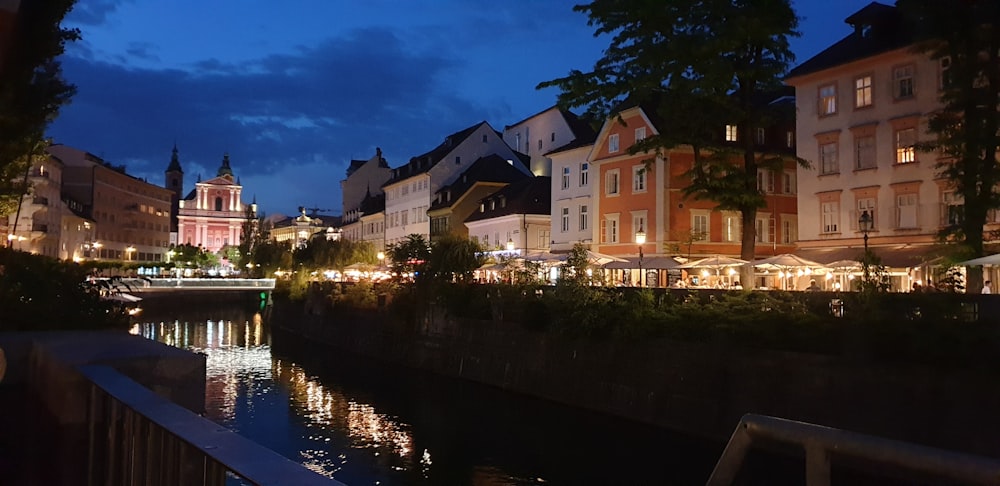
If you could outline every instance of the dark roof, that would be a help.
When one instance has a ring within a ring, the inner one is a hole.
[[[440,200],[436,199],[429,209],[431,210],[449,207],[459,200],[464,194],[478,182],[510,183],[530,177],[510,164],[500,156],[494,154],[479,158],[470,166],[452,183],[441,188],[435,195],[441,195]],[[450,199],[444,196],[450,192]]]
[[[373,159],[378,159],[378,166],[381,168],[389,168],[387,161],[382,155],[381,147],[376,147],[376,154],[371,159],[363,160],[358,160],[352,159],[346,172],[347,177],[349,177],[356,171]]]
[[[787,74],[786,79],[805,75],[907,46],[914,42],[912,30],[904,27],[902,17],[895,7],[873,2],[847,18],[845,22],[853,26],[854,31],[839,41],[793,69]]]
[[[225,152],[223,160],[217,172],[217,177],[229,176],[229,178],[233,178],[233,172],[230,166],[229,154]]]
[[[373,196],[368,192],[358,208],[363,215],[367,215],[384,212],[385,207],[385,194],[380,194]]]
[[[482,125],[487,124],[486,120],[482,122],[447,136],[442,143],[430,151],[412,158],[407,164],[393,170],[390,179],[383,184],[382,187],[401,181],[428,171],[444,158],[446,155],[463,142]]]
[[[171,160],[165,172],[169,173],[171,172],[175,172],[183,174],[183,171],[181,167],[179,162],[178,151],[176,143],[173,148],[172,153]]]
[[[354,172],[363,166],[368,160],[360,160],[352,159],[347,170],[347,175],[350,176]]]
[[[546,176],[537,176],[521,180],[510,184],[493,194],[483,199],[484,211],[475,211],[464,222],[471,222],[514,214],[550,214],[551,188],[551,178]]]

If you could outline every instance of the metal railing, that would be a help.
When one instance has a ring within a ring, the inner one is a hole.
[[[905,471],[931,475],[943,479],[961,481],[966,484],[1000,485],[1000,461],[994,459],[951,451],[808,423],[761,415],[747,414],[741,420],[707,482],[707,486],[725,486],[733,483],[751,446],[759,440],[800,446],[805,452],[806,486],[829,486],[831,475],[831,454],[844,458],[861,459],[874,465],[888,466],[900,472]]]
[[[233,290],[250,289],[273,290],[275,287],[275,279],[210,278],[156,278],[135,283],[137,287],[164,288],[212,289],[229,289]]]
[[[340,485],[344,484],[322,476],[270,450],[159,396],[108,366],[91,365],[78,368],[91,382],[88,413],[87,485],[224,485],[228,477],[240,478],[241,484],[264,485]]]

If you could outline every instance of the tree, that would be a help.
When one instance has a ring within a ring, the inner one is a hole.
[[[241,235],[239,249],[240,259],[238,263],[241,269],[245,267],[253,262],[253,255],[258,247],[270,238],[270,233],[271,223],[265,220],[262,212],[258,214],[256,210],[256,201],[252,204],[246,206],[244,220],[241,224]]]
[[[716,201],[718,209],[742,212],[742,259],[754,260],[757,210],[766,206],[765,196],[757,187],[758,169],[780,170],[787,156],[756,152],[752,133],[755,128],[768,126],[775,115],[774,106],[763,102],[761,95],[778,92],[781,78],[795,58],[789,49],[789,38],[797,35],[798,19],[787,0],[595,0],[589,4],[575,6],[573,10],[586,13],[597,35],[612,35],[611,44],[591,72],[572,71],[568,76],[539,84],[539,88],[558,86],[562,91],[558,101],[565,107],[587,106],[587,115],[597,121],[616,117],[623,109],[638,105],[653,111],[661,121],[657,134],[631,147],[629,153],[650,152],[660,156],[667,150],[683,145],[693,148],[694,163],[686,196]],[[722,135],[725,125],[735,125],[741,135],[735,145],[727,145]]]
[[[919,33],[917,50],[939,61],[947,59],[947,69],[943,71],[940,95],[941,108],[930,116],[928,129],[937,139],[917,145],[920,150],[938,151],[942,156],[936,167],[963,200],[960,218],[942,231],[941,238],[951,242],[956,258],[965,259],[984,256],[984,229],[990,209],[1000,209],[1000,166],[996,155],[1000,145],[1000,23],[1000,4],[994,1],[941,2],[932,0],[898,0],[897,6],[911,26],[908,30]],[[982,281],[982,267],[969,267],[967,283],[971,290],[979,292]]]
[[[0,215],[5,215],[15,210],[17,201],[28,190],[22,178],[31,165],[32,157],[41,155],[38,149],[48,125],[58,114],[60,107],[68,103],[76,89],[62,78],[61,66],[57,59],[64,51],[65,43],[79,39],[79,32],[74,29],[62,29],[60,24],[75,2],[74,0],[53,0],[20,2],[9,49],[0,68]]]
[[[413,273],[418,277],[427,277],[428,264],[431,255],[429,246],[423,236],[418,234],[412,234],[407,236],[404,241],[391,245],[387,250],[387,255],[393,272],[400,274]]]
[[[429,271],[436,277],[449,281],[457,281],[465,283],[471,281],[473,272],[485,263],[483,251],[479,244],[467,238],[453,234],[449,234],[437,239],[432,242]]]

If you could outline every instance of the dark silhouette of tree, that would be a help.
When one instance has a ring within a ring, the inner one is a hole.
[[[931,0],[898,0],[897,6],[918,37],[917,49],[933,59],[947,62],[947,69],[942,71],[940,98],[942,108],[931,115],[928,125],[929,132],[936,135],[936,140],[918,145],[921,150],[936,151],[942,156],[936,166],[963,200],[959,218],[943,230],[941,237],[952,244],[954,258],[961,260],[984,255],[984,229],[990,210],[1000,209],[1000,168],[997,157],[1000,143],[1000,2],[984,0],[972,0],[956,2],[942,2]],[[982,284],[982,267],[969,267],[967,285],[972,292],[979,292]]]
[[[9,36],[9,51],[0,54],[0,163],[0,215],[6,215],[16,210],[17,201],[28,189],[23,176],[30,167],[32,157],[40,155],[38,148],[47,127],[58,115],[60,107],[68,103],[76,89],[62,78],[61,66],[57,59],[64,51],[65,43],[79,39],[79,32],[74,29],[63,29],[60,24],[75,2],[74,0],[21,1],[13,32],[0,34]]]
[[[448,234],[434,240],[431,249],[429,270],[435,277],[448,281],[456,281],[465,283],[471,281],[474,271],[486,262],[482,248],[475,242],[465,237],[452,234]]]
[[[783,76],[794,59],[788,39],[797,35],[798,19],[787,0],[596,0],[588,4],[575,6],[574,10],[588,14],[589,25],[596,26],[595,35],[611,35],[611,43],[590,72],[572,71],[568,76],[539,84],[539,88],[558,86],[562,91],[558,101],[565,107],[587,106],[586,116],[596,121],[617,117],[622,110],[639,104],[659,119],[658,133],[631,147],[629,153],[645,152],[660,156],[666,150],[683,145],[694,148],[694,164],[687,196],[715,201],[719,209],[742,212],[742,259],[752,260],[755,254],[757,209],[767,206],[764,194],[757,187],[757,169],[781,170],[786,156],[757,152],[751,134],[756,127],[767,127],[778,113],[760,98],[766,93],[777,93]],[[723,136],[726,125],[736,125],[739,135],[736,144],[726,144]]]

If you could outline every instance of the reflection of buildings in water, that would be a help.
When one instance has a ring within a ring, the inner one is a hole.
[[[389,416],[377,412],[373,406],[352,400],[337,390],[324,386],[318,381],[307,376],[302,368],[275,358],[272,372],[277,382],[286,384],[293,402],[304,409],[298,414],[313,424],[343,432],[350,439],[352,448],[363,449],[375,449],[375,456],[395,469],[410,469],[415,460],[412,448],[412,438],[408,430],[409,426],[394,420]],[[431,463],[429,451],[424,451],[420,460],[426,476]]]

